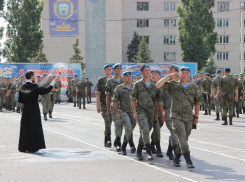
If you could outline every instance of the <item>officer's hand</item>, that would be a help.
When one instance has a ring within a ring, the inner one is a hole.
[[[162,122],[166,121],[165,120],[165,115],[162,115],[161,118]]]
[[[240,100],[242,100],[242,96],[240,96]]]
[[[216,95],[215,98],[218,99],[218,95]]]
[[[116,113],[117,118],[120,119],[121,119],[120,114],[118,113]]]
[[[134,113],[134,119],[137,120],[138,120],[138,116],[137,113]]]
[[[100,113],[101,111],[99,106],[97,106],[97,112]]]
[[[107,114],[110,118],[111,116],[111,112],[109,111],[107,111]]]
[[[235,102],[239,101],[238,100],[238,97],[235,97]]]
[[[158,120],[158,116],[157,114],[154,118],[154,121],[157,121]]]
[[[211,98],[215,96],[213,95],[212,93],[210,96]]]
[[[198,119],[194,118],[193,123],[194,125],[198,123]]]

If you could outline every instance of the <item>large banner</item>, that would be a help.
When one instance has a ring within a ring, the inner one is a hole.
[[[81,77],[81,65],[79,64],[72,64],[59,63],[55,64],[0,64],[0,76],[13,76],[15,77],[19,75],[19,74],[22,75],[28,70],[33,70],[35,71],[35,75],[41,75],[41,76],[45,73],[46,73],[53,76],[54,75],[58,75],[60,72],[60,79],[62,83],[62,85],[61,94],[65,94],[67,85],[68,85],[67,78],[69,76],[74,76],[75,74],[79,74],[78,75],[79,80]]]
[[[50,0],[50,35],[53,36],[77,36],[78,34],[78,22],[77,0]]]
[[[123,70],[124,71],[132,71],[134,77],[136,74],[140,74],[140,68],[145,64],[122,64]],[[160,70],[162,75],[163,75],[167,74],[168,68],[168,66],[171,64],[148,64],[151,68],[151,70]],[[191,68],[192,72],[191,70],[191,76],[194,76],[197,72],[197,64],[195,63],[188,63],[184,64],[174,64],[176,65],[181,69],[183,67],[187,67]],[[114,70],[112,74],[113,75],[115,75]]]

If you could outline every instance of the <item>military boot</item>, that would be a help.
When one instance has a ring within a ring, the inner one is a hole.
[[[171,145],[170,140],[169,143],[166,155],[169,157],[169,160],[173,160],[174,158],[173,151],[172,153],[173,149]]]
[[[117,139],[115,139],[114,142],[114,144],[113,144],[116,149],[117,145]]]
[[[83,109],[86,109],[85,104],[83,104]]]
[[[178,146],[173,146],[173,150],[176,157],[178,155],[176,151],[177,147]],[[178,157],[179,161],[180,163],[181,161],[181,157],[180,159],[181,155],[180,155],[179,159]]]
[[[137,150],[137,157],[140,161],[145,159],[143,157],[142,154],[143,145],[138,145]]]
[[[239,118],[239,112],[237,112],[237,118]]]
[[[81,109],[81,104],[79,104],[79,109]]]
[[[2,106],[0,106],[0,112],[2,112]]]
[[[180,160],[181,154],[175,153],[175,156],[173,162],[175,167],[180,167]]]
[[[120,137],[117,137],[116,140],[117,140],[117,144],[116,151],[119,152],[121,151],[121,141]]]
[[[47,121],[47,114],[44,114],[44,120]]]
[[[129,142],[131,153],[135,153],[136,151],[136,150],[133,140],[131,140],[133,139],[129,140]]]
[[[163,155],[161,150],[160,141],[156,142],[156,150],[157,148],[156,155],[158,157],[163,158]]]
[[[111,139],[111,134],[107,134],[107,147],[111,148],[110,147],[112,146]]]
[[[204,105],[202,105],[202,111],[204,111]]]
[[[49,118],[52,118],[52,111],[49,111]]]
[[[233,112],[233,117],[236,117],[235,112]]]
[[[242,108],[240,108],[240,114],[242,114]]]
[[[107,147],[107,140],[108,140],[106,135],[105,134],[104,141],[104,147]]]
[[[207,110],[204,111],[206,112],[202,115],[208,115]]]
[[[14,106],[13,108],[13,112],[15,112],[16,111]]]
[[[245,106],[243,109],[243,114],[245,114]]]
[[[232,117],[229,117],[229,125],[233,125],[232,122]]]
[[[20,113],[20,108],[18,106],[17,111],[17,113]]]
[[[219,121],[220,120],[219,115],[219,113],[216,113],[216,119],[213,119]]]
[[[184,157],[186,161],[186,164],[188,168],[195,168],[195,167],[192,162],[190,157],[190,153],[186,154],[185,153]]]
[[[211,110],[209,110],[209,115],[211,115]]]
[[[127,143],[128,142],[123,142],[121,150],[121,154],[123,155],[127,155],[126,149]]]
[[[146,150],[145,146],[143,146],[143,150]]]
[[[224,119],[224,121],[222,125],[227,125],[227,117],[222,118]]]
[[[145,145],[146,149],[147,156],[147,160],[153,160],[151,148],[151,145],[149,143]]]
[[[74,102],[74,106],[72,107],[76,107],[76,102]]]
[[[151,142],[151,150],[152,154],[156,154],[155,144],[153,140]]]

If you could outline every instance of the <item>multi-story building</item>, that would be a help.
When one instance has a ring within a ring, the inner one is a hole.
[[[179,17],[176,11],[177,7],[182,5],[180,0],[141,0],[137,1],[133,0],[44,0],[45,4],[42,19],[42,28],[44,31],[44,40],[45,48],[44,50],[47,55],[49,61],[54,63],[61,62],[69,62],[69,58],[73,53],[72,45],[75,41],[75,37],[79,37],[82,54],[85,58],[87,75],[96,79],[98,75],[102,75],[101,67],[106,63],[128,62],[127,55],[127,47],[130,43],[132,39],[135,30],[139,35],[145,37],[151,51],[153,59],[155,63],[182,63],[181,52],[178,40],[178,21]],[[240,18],[240,1],[234,0],[215,0],[215,6],[212,10],[215,18],[216,24],[215,30],[219,36],[219,43],[216,44],[216,51],[214,58],[219,68],[230,67],[233,72],[240,72]],[[69,36],[55,36],[51,35],[51,21],[50,14],[54,9],[53,2],[72,2],[77,1],[77,7],[74,8],[78,18],[71,21],[77,25],[77,35]],[[241,40],[245,41],[245,37]],[[244,27],[244,22],[241,23]]]

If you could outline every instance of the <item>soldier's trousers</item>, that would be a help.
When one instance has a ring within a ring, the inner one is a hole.
[[[227,110],[229,110],[229,117],[232,117],[233,115],[233,113],[234,109],[233,111],[234,107],[234,100],[233,99],[225,102],[223,100],[221,105],[222,107],[222,117],[228,118],[227,117]]]
[[[85,94],[81,94],[77,95],[77,102],[79,106],[81,105],[81,101],[83,98],[83,104],[85,107]]]
[[[112,121],[114,121],[115,132],[115,136],[117,137],[121,137],[123,128],[123,126],[121,121],[122,120],[117,118],[113,108],[111,105],[110,110],[111,108],[111,113]]]
[[[221,104],[221,98],[219,95],[217,100],[215,97],[215,103],[216,113],[219,113],[221,111],[222,113]]]
[[[54,105],[57,97],[57,93],[53,93],[52,96],[53,94],[53,101],[50,100],[50,104],[49,111],[53,112]]]
[[[150,115],[142,110],[138,108],[137,107],[138,123],[140,131],[139,145],[145,145],[150,143],[150,138],[149,134],[153,126],[153,124],[154,116]]]
[[[42,95],[41,100],[41,101],[43,108],[43,114],[47,114],[49,110],[50,106],[51,102],[50,104],[51,100],[50,102],[51,98],[48,97],[51,97],[49,93],[49,95],[44,97]]]
[[[23,111],[24,104],[23,103],[19,103],[19,108]]]
[[[0,94],[0,106],[3,106],[4,104],[5,99],[4,94]]]
[[[124,126],[125,131],[124,142],[128,142],[133,139],[133,131],[136,125],[136,121],[133,116],[133,113],[131,112],[120,111],[121,121],[123,128]]]
[[[212,99],[210,96],[209,98],[204,100],[204,109],[206,110],[210,110],[211,112],[212,107],[211,103],[212,105]]]
[[[151,138],[153,142],[157,142],[161,140],[161,136],[160,132],[161,132],[160,130],[163,125],[163,123],[161,119],[160,112],[158,115],[158,120],[153,122],[153,131],[151,135]]]
[[[168,129],[170,132],[170,134],[169,139],[172,147],[174,147],[178,145],[178,137],[176,133],[174,132],[173,127],[172,121],[170,115],[170,108],[164,108],[165,112],[165,119],[166,125]]]
[[[238,100],[237,102],[234,102],[234,107],[235,105],[234,111],[239,112],[240,112],[240,102],[242,102],[242,100]],[[240,98],[239,97],[239,99],[240,99]]]
[[[87,92],[87,103],[91,103],[91,92]]]
[[[61,100],[60,93],[60,92],[55,93],[58,94],[56,96],[56,100],[60,101]]]
[[[73,100],[73,103],[76,103],[77,101],[77,96],[73,94],[72,96]]]
[[[101,114],[104,120],[105,128],[104,134],[106,137],[107,134],[111,134],[111,122],[112,124],[111,116],[110,118],[107,114],[107,108],[102,108],[101,106],[100,110],[101,108]]]
[[[190,153],[188,142],[188,138],[191,133],[193,121],[192,120],[188,121],[183,121],[179,119],[172,118],[173,128],[174,131],[177,135],[179,140],[179,142],[177,146],[176,153],[184,155],[188,153]]]
[[[10,97],[10,105],[14,107],[16,107],[16,102],[15,98],[13,94],[12,94],[8,97]]]

